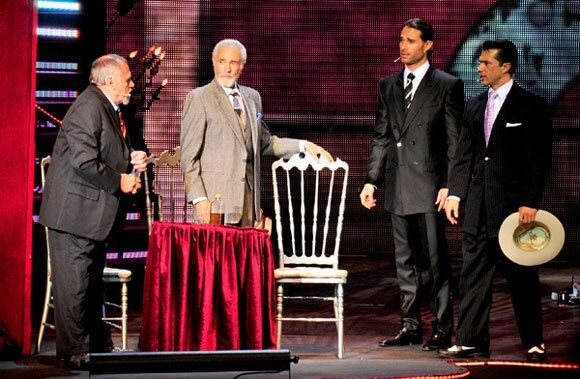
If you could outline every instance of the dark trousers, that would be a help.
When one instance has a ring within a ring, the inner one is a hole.
[[[543,342],[542,318],[540,284],[537,268],[518,265],[503,257],[497,238],[488,238],[484,232],[477,235],[465,233],[463,243],[463,252],[464,260],[460,278],[460,305],[458,323],[456,334],[457,345],[478,347],[487,350],[490,344],[489,327],[490,312],[492,301],[492,283],[496,267],[496,263],[501,262],[504,269],[512,300],[517,327],[523,345],[528,349]]]
[[[432,280],[432,287],[430,296],[431,304],[431,310],[436,319],[432,328],[447,333],[452,330],[453,322],[453,314],[450,296],[450,282],[451,272],[447,244],[444,232],[444,221],[441,215],[436,213],[428,213],[405,216],[391,215],[395,250],[395,260],[401,300],[401,320],[402,326],[409,330],[421,331],[420,306],[419,294],[421,283],[422,262],[424,262]]]
[[[51,279],[53,284],[54,310],[56,333],[56,346],[58,355],[64,357],[87,352],[106,352],[111,350],[112,346],[110,328],[101,321],[102,313],[104,287],[102,275],[105,264],[105,242],[96,241],[60,231],[49,229],[48,234],[50,247],[51,273]]]

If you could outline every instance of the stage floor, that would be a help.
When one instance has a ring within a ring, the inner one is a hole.
[[[516,329],[507,284],[501,272],[496,275],[491,320],[491,365],[467,366],[458,366],[437,358],[433,352],[423,352],[420,345],[385,348],[378,347],[379,341],[395,333],[399,325],[398,289],[394,269],[389,259],[350,257],[342,257],[341,266],[349,271],[348,283],[345,287],[345,349],[344,360],[336,360],[336,333],[333,323],[285,323],[282,340],[284,349],[299,357],[299,362],[291,365],[291,378],[381,378],[428,377],[511,378],[528,377],[571,378],[580,377],[580,372],[554,368],[549,372],[536,367],[527,372],[517,365],[497,366],[500,361],[525,362],[525,351],[521,345]],[[540,270],[543,296],[544,335],[551,364],[580,364],[580,307],[560,306],[550,298],[551,292],[570,287],[572,275],[580,279],[580,264],[574,265],[553,262]],[[0,361],[0,378],[50,378],[69,377],[72,373],[60,367],[55,356],[54,335],[49,331],[40,354],[16,361]],[[139,297],[142,291],[134,279],[130,289],[131,303],[129,333],[129,349],[137,351],[141,316]],[[182,378],[234,378],[239,372],[198,373],[99,375],[98,378]],[[286,371],[279,373],[258,373],[241,376],[245,378],[288,378],[290,374]],[[422,309],[424,325],[424,339],[429,338],[431,317],[426,301]],[[312,309],[310,316],[328,316],[331,308],[323,304]],[[453,261],[454,280],[454,293],[457,293],[457,280],[461,262],[457,260]],[[289,312],[298,307],[305,309],[304,304],[292,305],[288,304],[284,309]],[[73,372],[80,377],[89,377],[89,372]],[[115,344],[120,345],[120,335],[114,331]]]

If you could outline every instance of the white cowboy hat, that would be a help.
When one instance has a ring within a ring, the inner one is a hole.
[[[527,224],[520,224],[518,212],[513,213],[504,220],[500,228],[498,237],[500,246],[503,253],[512,261],[520,265],[529,266],[539,265],[547,262],[554,258],[562,249],[565,239],[565,232],[562,224],[552,213],[542,210],[538,210],[534,222]]]

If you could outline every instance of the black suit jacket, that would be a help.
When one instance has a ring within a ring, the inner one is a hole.
[[[40,222],[47,227],[96,240],[104,240],[108,235],[115,220],[121,194],[119,189],[121,173],[128,173],[130,169],[130,151],[129,142],[123,138],[119,126],[119,119],[112,105],[105,95],[96,86],[91,85],[79,96],[69,109],[64,118],[53,149],[52,160],[48,170],[40,213]]]
[[[403,70],[379,81],[376,122],[370,149],[366,182],[379,187],[384,180],[385,198],[385,207],[387,211],[399,215],[436,212],[435,203],[438,190],[447,186],[448,167],[456,148],[464,102],[463,81],[431,66],[417,88],[407,115],[405,115],[403,92]]]
[[[484,123],[484,115],[487,99],[487,91],[471,99],[466,105],[459,143],[450,178],[450,194],[458,196],[465,200],[464,231],[473,234],[477,233],[480,220],[486,222],[489,237],[496,237],[504,218],[519,209],[520,205],[538,209],[548,178],[551,165],[552,125],[549,109],[544,100],[514,83],[495,120],[487,148],[485,145],[483,127]],[[484,213],[485,219],[479,219]]]

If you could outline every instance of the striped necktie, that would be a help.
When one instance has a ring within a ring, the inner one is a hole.
[[[412,82],[415,77],[414,73],[409,73],[407,77],[407,80],[404,88],[404,92],[405,110],[406,111],[408,110],[411,104],[412,100],[412,96],[413,84]]]

